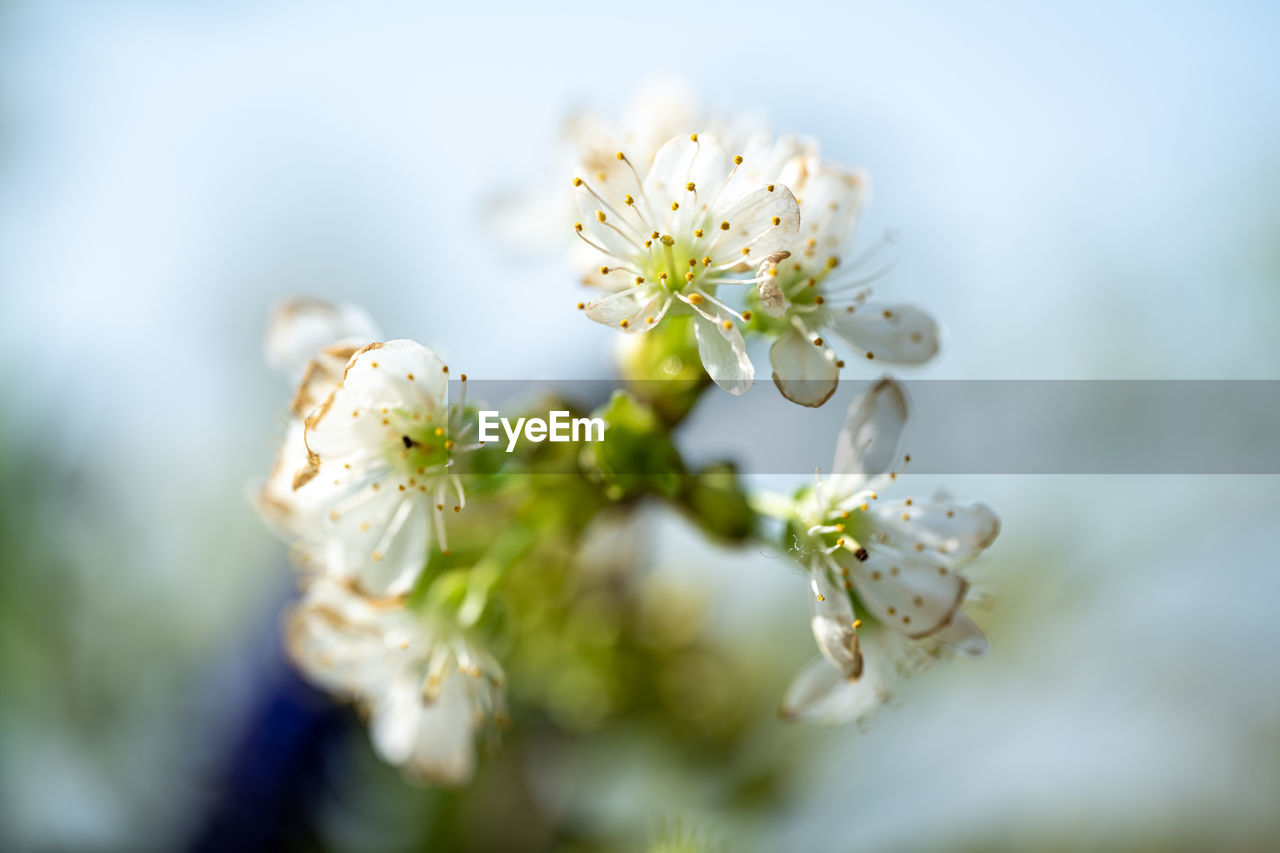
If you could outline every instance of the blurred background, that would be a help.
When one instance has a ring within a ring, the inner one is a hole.
[[[654,841],[695,835],[734,850],[1280,847],[1280,628],[1275,537],[1280,495],[1276,476],[965,476],[946,479],[952,493],[982,497],[1001,512],[1005,532],[978,567],[993,650],[984,660],[955,660],[906,683],[898,702],[861,729],[786,728],[773,714],[790,675],[813,654],[803,586],[782,559],[710,546],[675,516],[653,512],[642,589],[674,590],[658,613],[717,654],[704,660],[678,653],[693,638],[671,638],[672,685],[612,716],[575,700],[544,720],[521,721],[469,791],[415,789],[374,758],[355,715],[301,684],[279,652],[279,613],[295,587],[283,550],[253,515],[245,494],[271,463],[290,389],[261,363],[261,339],[270,305],[297,292],[366,305],[391,336],[418,338],[473,375],[497,379],[610,378],[615,335],[572,310],[579,291],[556,246],[534,259],[509,250],[485,213],[502,195],[555,184],[557,125],[574,107],[615,112],[652,72],[681,76],[716,112],[746,111],[819,139],[828,157],[871,169],[877,194],[863,234],[897,228],[899,266],[880,291],[927,306],[949,331],[940,359],[908,376],[978,379],[1280,379],[1280,242],[1280,14],[1266,4],[768,4],[748,1],[718,12],[659,2],[613,16],[591,3],[467,16],[407,5],[77,3],[0,3],[0,579],[0,848],[17,850],[216,849],[640,849]],[[682,683],[719,680],[735,706],[666,707]],[[834,435],[796,430],[825,464]],[[901,495],[938,485],[921,474]]]

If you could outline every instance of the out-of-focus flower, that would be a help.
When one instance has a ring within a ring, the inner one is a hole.
[[[325,370],[335,364],[339,373],[353,350],[382,337],[377,325],[364,309],[356,305],[343,303],[336,304],[317,299],[301,297],[289,300],[277,306],[269,319],[264,342],[264,355],[268,365],[291,379],[297,380],[313,369]],[[347,355],[339,356],[344,349]],[[319,361],[319,368],[312,368]]]
[[[585,178],[575,177],[581,219],[573,225],[582,241],[599,252],[601,284],[614,292],[580,306],[592,320],[633,334],[652,330],[671,311],[692,315],[701,359],[711,379],[731,393],[742,394],[751,387],[754,374],[737,321],[749,319],[715,297],[718,286],[755,281],[740,275],[787,247],[799,231],[799,209],[789,189],[777,183],[749,187],[739,175],[745,160],[741,154],[729,157],[716,139],[698,133],[671,139],[658,152],[651,167],[643,172],[620,150],[614,156],[627,167],[629,179],[598,188]]]
[[[401,600],[372,600],[327,577],[314,580],[288,616],[286,644],[292,659],[309,678],[325,688],[360,704],[368,713],[372,744],[381,758],[402,768],[410,778],[441,784],[463,784],[471,779],[476,765],[475,735],[488,722],[504,723],[505,714],[504,674],[498,662],[482,647],[443,616],[406,608]]]
[[[666,75],[647,78],[617,109],[576,108],[561,123],[555,159],[546,173],[561,175],[576,169],[587,179],[605,188],[627,178],[626,165],[616,159],[616,152],[623,149],[640,169],[648,169],[658,149],[670,138],[696,131],[714,134],[730,147],[747,155],[765,135],[758,120],[748,115],[718,115],[707,109],[685,81]],[[525,250],[563,250],[565,246],[585,248],[561,229],[559,224],[574,216],[575,197],[558,181],[553,185],[531,185],[508,188],[490,204],[490,221],[505,244]],[[592,266],[589,256],[585,265]]]
[[[883,656],[864,653],[858,635],[861,614],[908,640],[941,643],[975,655],[986,651],[986,641],[977,625],[960,610],[970,587],[959,569],[989,546],[999,533],[999,519],[985,503],[945,498],[882,500],[879,492],[899,476],[896,467],[910,460],[897,454],[909,409],[904,390],[888,377],[854,400],[837,443],[831,476],[800,495],[794,503],[789,521],[807,565],[811,588],[813,633],[823,657],[802,671],[789,690],[781,710],[785,717],[844,721],[876,707],[884,693]]]
[[[439,548],[446,549],[444,512],[459,512],[466,503],[461,481],[453,469],[458,457],[479,445],[465,443],[475,422],[464,419],[465,399],[454,406],[447,403],[447,367],[432,351],[410,340],[369,344],[353,354],[337,387],[305,418],[303,436],[307,460],[293,475],[293,492],[309,506],[321,508],[317,526],[305,535],[326,573],[355,582],[362,591],[375,595],[407,593],[424,567],[434,533]]]
[[[804,406],[820,406],[834,393],[843,362],[831,344],[832,334],[844,340],[852,351],[864,358],[910,365],[924,363],[938,351],[939,331],[932,317],[912,305],[870,303],[868,285],[888,268],[869,269],[876,248],[859,257],[850,255],[860,217],[869,199],[870,181],[866,172],[845,169],[809,155],[791,159],[777,180],[791,187],[801,208],[802,226],[788,258],[764,264],[757,289],[763,311],[785,321],[770,351],[774,381],[785,397]]]
[[[304,419],[338,387],[347,363],[356,350],[380,337],[380,331],[364,309],[350,304],[335,304],[311,298],[296,298],[277,306],[270,317],[264,343],[264,353],[267,363],[297,384],[289,409],[290,416],[281,448],[269,476],[252,494],[251,499],[264,520],[275,534],[295,545],[294,557],[304,562],[309,559],[309,548],[302,546],[303,541],[318,525],[321,509],[317,502],[308,500],[313,494],[299,495],[294,489],[294,474],[307,464],[309,456],[304,437]]]

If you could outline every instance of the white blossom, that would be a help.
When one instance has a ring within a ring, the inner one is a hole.
[[[364,309],[350,304],[335,304],[311,298],[295,298],[277,306],[270,316],[264,344],[266,362],[297,385],[290,404],[284,439],[269,476],[252,493],[251,500],[270,529],[292,545],[294,559],[306,563],[312,560],[311,534],[319,528],[324,509],[319,500],[312,500],[313,492],[300,494],[293,488],[295,473],[306,465],[309,457],[304,437],[306,417],[338,387],[347,363],[357,350],[380,337],[380,331]]]
[[[464,417],[466,377],[462,376],[464,399],[455,405],[447,403],[447,366],[430,350],[409,340],[368,344],[352,355],[337,386],[304,420],[305,463],[293,473],[292,492],[309,505],[321,507],[321,518],[304,536],[322,571],[353,581],[362,591],[375,595],[393,595],[409,591],[426,563],[433,540],[446,553],[445,513],[462,511],[466,498],[455,466],[460,456],[479,445],[467,442],[475,422]]]
[[[475,736],[488,722],[505,722],[504,674],[498,662],[482,647],[444,617],[405,607],[402,601],[369,599],[333,579],[321,577],[312,582],[288,616],[286,645],[293,660],[308,678],[334,693],[354,701],[368,712],[372,745],[382,759],[403,769],[410,778],[441,784],[464,784],[473,776],[476,762]]]
[[[792,158],[777,179],[791,187],[801,208],[802,227],[787,259],[763,265],[757,290],[765,311],[785,320],[785,328],[775,341],[770,352],[774,381],[785,397],[806,406],[821,406],[835,391],[844,362],[831,342],[833,336],[843,340],[849,351],[862,358],[911,365],[923,363],[937,353],[940,333],[933,319],[914,305],[871,302],[869,284],[887,271],[888,265],[871,268],[879,246],[859,256],[851,254],[858,223],[869,199],[870,179],[865,172],[841,168],[810,155]]]
[[[750,187],[744,180],[743,155],[729,157],[715,138],[697,133],[671,139],[658,151],[650,168],[641,172],[621,150],[614,156],[628,167],[629,180],[598,188],[582,177],[574,177],[581,219],[573,227],[585,244],[599,252],[599,273],[611,294],[579,305],[591,319],[629,333],[643,333],[655,327],[671,312],[692,315],[700,356],[710,378],[734,395],[750,389],[754,375],[737,322],[750,318],[725,305],[716,295],[718,287],[755,281],[740,275],[787,247],[799,229],[799,210],[789,189],[775,182]]]
[[[910,457],[897,455],[901,437],[908,419],[908,403],[902,387],[886,377],[853,402],[840,435],[830,476],[795,501],[791,521],[799,532],[797,544],[805,555],[811,589],[812,629],[823,658],[803,670],[784,700],[782,714],[789,719],[815,718],[835,722],[858,717],[876,706],[886,696],[884,650],[870,655],[859,641],[860,615],[907,640],[941,643],[975,655],[986,651],[986,641],[977,625],[961,610],[970,586],[959,569],[993,543],[1000,529],[998,517],[983,503],[937,496],[927,500],[882,498],[880,492],[891,484]]]

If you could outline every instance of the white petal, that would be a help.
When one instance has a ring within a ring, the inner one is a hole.
[[[376,596],[393,596],[409,593],[425,565],[430,538],[431,522],[429,516],[430,508],[427,498],[419,494],[401,500],[388,521],[381,529],[381,536],[375,545],[375,550],[358,551],[352,555],[351,572],[361,590]],[[373,530],[379,532],[376,525]]]
[[[968,583],[935,555],[926,553],[904,553],[882,548],[872,548],[866,561],[859,561],[850,554],[837,552],[841,563],[848,569],[860,599],[878,620],[902,634],[914,638],[926,637],[947,626],[958,611],[968,589]]]
[[[828,323],[854,347],[874,355],[876,359],[903,364],[920,364],[927,361],[937,353],[939,346],[939,329],[930,315],[911,305],[890,305],[869,304],[859,306],[851,313],[846,310],[832,310],[828,316]]]
[[[355,354],[347,366],[341,386],[307,420],[307,443],[311,451],[321,457],[344,457],[371,454],[380,455],[397,440],[382,423],[381,411],[402,409],[434,416],[444,408],[447,389],[447,370],[442,360],[430,350],[412,341],[398,340],[366,347]]]
[[[382,688],[404,663],[407,652],[400,644],[413,635],[413,628],[404,611],[378,607],[372,602],[334,581],[321,577],[310,584],[302,598],[287,616],[286,646],[292,659],[309,678],[331,690],[350,696],[366,695]]]
[[[403,768],[413,777],[438,784],[458,785],[469,781],[475,771],[475,749],[473,738],[478,710],[468,694],[470,676],[459,673],[455,670],[448,674],[438,694],[433,702],[423,704],[420,708],[416,739],[410,756]]]
[[[743,257],[748,261],[762,260],[767,256],[790,247],[800,227],[800,212],[794,196],[786,186],[777,184],[759,188],[743,197],[723,214],[723,220],[730,223],[729,231],[714,242],[713,256],[719,264]],[[743,254],[743,248],[749,249],[749,253]],[[712,223],[712,227],[718,227],[719,223]],[[772,223],[776,217],[778,224]]]
[[[312,493],[303,494],[295,491],[293,485],[294,475],[308,464],[308,454],[304,439],[304,428],[302,420],[291,420],[280,450],[271,473],[252,496],[253,503],[264,521],[274,534],[287,541],[301,537],[316,526],[323,504],[311,499]]]
[[[933,634],[933,638],[959,651],[976,657],[985,654],[988,649],[987,639],[977,624],[962,611],[957,611],[949,624]]]
[[[370,726],[371,739],[376,753],[385,761],[396,766],[404,765],[413,755],[417,746],[422,718],[423,697],[419,679],[407,671],[390,682],[382,692],[373,699]]]
[[[644,332],[653,327],[663,318],[670,303],[670,298],[656,287],[638,286],[617,292],[588,303],[584,311],[589,318],[604,325],[630,333]]]
[[[847,169],[814,157],[802,157],[789,161],[779,177],[780,182],[790,187],[801,204],[801,237],[806,243],[805,255],[820,264],[828,257],[842,255],[853,241],[857,224],[870,198],[870,177],[865,171]],[[806,242],[815,240],[811,249]]]
[[[825,566],[818,564],[811,571],[810,582],[811,627],[817,644],[824,657],[846,678],[858,678],[863,668],[863,659],[857,634],[853,626],[855,616],[850,596],[844,588],[833,583]]]
[[[597,252],[596,265],[614,265],[608,263],[609,257],[625,262],[644,253],[637,242],[637,235],[634,228],[626,221],[620,221],[615,213],[621,202],[614,206],[614,211],[608,210],[584,185],[575,188],[580,224],[584,225],[586,236],[608,252],[608,257]],[[606,216],[604,222],[599,218],[602,213]]]
[[[840,372],[836,366],[834,354],[828,347],[817,347],[795,329],[790,328],[773,343],[770,352],[774,382],[785,397],[793,402],[810,407],[818,407],[827,401],[836,390]]]
[[[909,405],[903,388],[887,376],[853,400],[836,443],[832,472],[835,476],[873,476],[891,470],[900,462],[899,449],[901,438],[909,417]]]
[[[944,554],[950,560],[963,560],[976,556],[995,540],[1000,530],[999,518],[989,506],[979,501],[935,500],[913,500],[909,507],[904,499],[879,502],[870,511],[878,532],[886,537],[888,543],[905,551],[920,543],[924,548]]]
[[[377,326],[365,310],[352,304],[336,304],[310,298],[297,298],[278,306],[271,315],[264,344],[264,354],[269,366],[292,377],[300,376],[308,363],[327,347],[337,342],[349,339],[356,341],[356,346],[361,346],[381,337]]]
[[[863,674],[857,680],[848,680],[824,658],[820,657],[801,670],[788,689],[779,710],[780,717],[788,721],[801,721],[837,725],[865,717],[887,700],[889,695],[880,673],[882,665],[877,654],[870,650],[866,656]]]
[[[740,331],[719,309],[712,306],[702,306],[714,309],[709,314],[716,319],[709,319],[700,313],[694,313],[695,331],[700,356],[707,373],[716,384],[732,394],[743,395],[753,386],[754,368],[746,353],[745,342]],[[726,320],[730,324],[725,327]]]
[[[653,164],[644,179],[644,196],[648,203],[659,208],[645,212],[660,219],[652,226],[666,232],[675,233],[683,223],[689,226],[682,230],[689,231],[696,227],[695,222],[703,216],[702,208],[709,203],[725,181],[729,171],[726,155],[718,141],[712,135],[702,134],[695,143],[688,135],[676,136],[663,145],[655,155]],[[686,188],[689,182],[694,183],[697,193],[695,205],[695,194]],[[679,210],[671,210],[672,201],[679,205]]]

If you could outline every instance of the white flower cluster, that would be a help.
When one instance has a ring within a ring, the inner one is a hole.
[[[988,644],[979,627],[961,609],[971,588],[961,569],[994,541],[1000,530],[999,518],[982,502],[954,500],[940,493],[929,499],[883,499],[880,493],[892,485],[911,457],[897,454],[909,415],[907,398],[901,386],[887,377],[853,401],[837,443],[830,476],[787,503],[782,514],[789,523],[806,564],[811,593],[811,625],[821,656],[801,672],[786,695],[781,710],[782,717],[839,723],[862,717],[888,698],[891,672],[887,657],[894,641],[922,644],[922,648],[950,647],[975,656],[985,653]],[[873,616],[879,628],[879,646],[860,642],[858,608]]]
[[[454,468],[475,445],[468,443],[474,422],[467,422],[465,401],[451,406],[447,399],[448,367],[429,349],[409,340],[377,341],[377,328],[362,309],[300,299],[281,307],[271,321],[266,344],[267,362],[298,378],[284,444],[272,473],[256,494],[256,505],[273,530],[288,542],[303,579],[303,597],[288,616],[288,649],[295,663],[315,682],[359,703],[370,712],[373,745],[381,756],[416,778],[454,784],[468,781],[474,768],[474,734],[488,721],[503,717],[502,668],[451,616],[410,597],[434,547],[447,553],[445,518],[465,507],[462,483]]]
[[[712,132],[699,129],[673,136],[654,151],[642,144],[602,157],[598,138],[580,141],[578,173],[571,178],[578,206],[572,229],[591,253],[572,253],[588,286],[608,293],[578,305],[593,320],[633,335],[648,332],[669,316],[692,316],[704,370],[721,387],[739,396],[751,388],[756,371],[747,355],[742,327],[769,336],[774,381],[785,397],[804,406],[819,407],[834,393],[844,361],[839,352],[870,360],[915,366],[929,360],[939,350],[939,328],[930,316],[912,305],[871,302],[869,285],[889,268],[875,261],[882,243],[859,255],[852,250],[859,221],[871,195],[869,175],[822,159],[813,140],[771,135],[725,122],[711,122]],[[743,308],[734,308],[721,289],[734,286],[755,287]],[[600,131],[605,139],[652,139],[633,130]],[[697,117],[697,110],[667,104],[662,114]],[[765,314],[753,323],[752,305]]]
[[[254,496],[267,524],[289,544],[304,590],[288,617],[287,646],[293,660],[311,680],[367,710],[374,748],[412,777],[444,784],[462,784],[475,773],[477,738],[505,719],[505,674],[485,643],[519,636],[519,612],[553,575],[539,559],[571,556],[596,513],[613,504],[634,512],[634,497],[659,495],[700,516],[714,535],[759,536],[763,514],[784,524],[784,548],[800,554],[811,593],[811,628],[821,656],[798,675],[782,704],[784,718],[842,722],[863,716],[888,698],[893,649],[906,644],[931,656],[946,647],[981,655],[987,641],[963,609],[971,594],[964,567],[995,540],[1001,525],[981,502],[880,497],[910,459],[898,451],[909,413],[905,390],[886,377],[852,403],[828,477],[792,497],[758,495],[752,503],[735,480],[723,519],[672,483],[691,476],[671,434],[689,408],[687,400],[636,399],[619,390],[597,418],[574,418],[572,424],[598,427],[593,452],[573,455],[573,483],[537,461],[563,458],[551,450],[515,454],[521,424],[467,407],[465,374],[459,401],[449,400],[449,367],[430,350],[410,340],[384,340],[368,315],[352,306],[297,299],[278,310],[267,333],[266,360],[298,382],[276,467]],[[918,307],[872,302],[868,285],[888,268],[874,260],[881,245],[857,255],[851,247],[870,193],[867,175],[824,160],[813,141],[773,135],[648,95],[622,128],[585,114],[571,124],[574,261],[598,296],[577,306],[591,319],[635,337],[657,329],[658,360],[696,349],[709,380],[737,396],[751,389],[756,375],[746,347],[751,334],[769,340],[774,382],[787,399],[808,407],[822,406],[834,393],[846,357],[919,365],[938,352],[939,327]],[[505,634],[480,630],[491,590],[538,540],[548,547],[528,561],[541,573],[498,606]],[[448,522],[467,507],[466,482],[487,518],[454,536],[461,552],[450,556]],[[493,452],[518,467],[519,480],[484,472]],[[500,422],[508,435],[507,449],[478,452]],[[671,383],[670,394],[701,393],[710,382]],[[618,444],[605,440],[606,417],[619,418]],[[569,408],[552,412],[553,423],[568,424]]]

